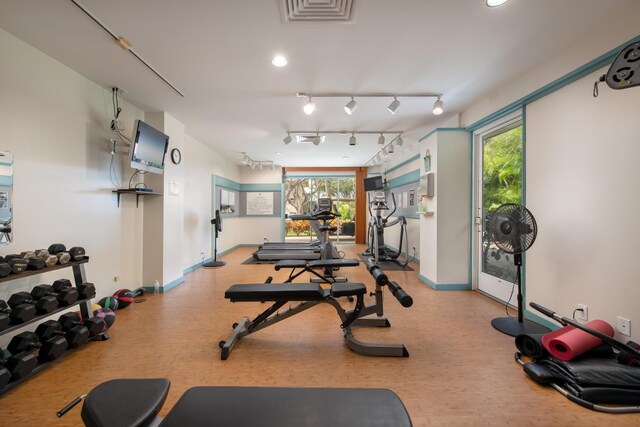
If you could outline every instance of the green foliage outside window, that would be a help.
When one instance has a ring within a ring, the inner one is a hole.
[[[484,212],[491,212],[504,203],[521,203],[522,185],[522,126],[517,127],[484,140],[483,161],[483,206]]]

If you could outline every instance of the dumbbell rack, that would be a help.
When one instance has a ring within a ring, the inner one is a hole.
[[[89,261],[89,257],[85,257],[81,260],[77,261],[71,261],[65,264],[61,264],[45,268],[41,270],[27,270],[21,273],[9,275],[0,279],[0,283],[8,282],[35,275],[42,274],[61,269],[71,267],[73,271],[74,279],[76,286],[87,282],[84,268],[84,264]],[[76,301],[72,306],[61,307],[47,314],[39,315],[24,323],[11,326],[4,330],[0,331],[0,336],[4,335],[13,331],[24,327],[30,324],[38,322],[59,312],[67,310],[73,306],[78,305],[83,318],[89,318],[92,314],[91,303],[91,299],[84,299]],[[0,389],[0,395],[27,379],[53,362],[40,363],[26,378],[8,383],[4,388]]]

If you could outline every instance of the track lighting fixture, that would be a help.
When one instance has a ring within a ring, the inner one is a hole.
[[[337,131],[333,130],[327,131],[305,131],[293,130],[291,131],[287,131],[287,136],[282,140],[286,144],[292,140],[291,135],[298,135],[296,138],[298,143],[307,143],[311,142],[316,146],[324,141],[325,135],[330,134],[346,135],[351,133],[349,140],[349,145],[353,146],[357,144],[356,134],[379,134],[378,141],[378,145],[384,145],[386,140],[384,134],[391,134],[395,135],[394,140],[398,138],[402,133],[402,131],[349,131],[343,130]]]
[[[285,145],[288,145],[290,142],[291,144],[292,138],[289,133],[288,133],[286,137],[283,139],[283,143],[284,141]]]
[[[305,114],[309,115],[313,113],[315,109],[315,104],[311,97],[309,95],[308,100],[304,105],[303,110]]]
[[[387,109],[391,114],[395,115],[400,105],[400,101],[396,98],[398,97],[394,97],[394,99],[389,105],[387,108]]]
[[[434,105],[433,114],[438,115],[443,113],[443,104],[441,100],[442,94],[436,93],[416,93],[404,94],[382,93],[363,93],[359,94],[341,93],[322,93],[310,94],[298,92],[296,96],[308,99],[303,108],[305,113],[309,114],[313,113],[315,106],[313,98],[323,97],[332,98],[350,98],[350,100],[344,107],[345,112],[350,115],[354,113],[358,105],[355,99],[356,97],[393,98],[392,102],[388,105],[387,109],[390,113],[395,115],[400,105],[399,97],[420,97],[424,98],[429,97],[438,99]]]
[[[433,113],[435,115],[440,115],[443,113],[443,109],[444,105],[440,97],[438,97],[433,106],[432,114]]]
[[[373,165],[378,163],[382,161],[389,155],[395,153],[395,147],[402,147],[403,143],[402,137],[403,133],[401,132],[385,146],[382,147],[372,158],[368,160],[365,164],[369,164]],[[379,140],[380,143],[380,137]]]
[[[241,163],[248,166],[252,169],[254,169],[257,167],[260,169],[264,169],[265,166],[270,167],[273,171],[275,168],[275,163],[270,160],[254,160],[250,158],[245,152],[242,153],[243,157]]]
[[[351,99],[344,108],[345,112],[350,115],[354,114],[353,113],[357,108],[357,103],[352,96]]]

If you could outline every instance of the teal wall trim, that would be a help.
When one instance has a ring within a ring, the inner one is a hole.
[[[279,183],[268,183],[264,184],[240,184],[240,191],[245,192],[280,192],[282,189],[282,185]]]
[[[241,191],[241,185],[238,183],[228,179],[215,175],[215,181],[214,181],[216,186],[221,187],[228,189],[237,191]]]
[[[473,133],[469,133],[469,151],[470,155],[469,164],[470,175],[469,173],[470,195],[469,194],[470,202],[470,218],[469,241],[469,256],[468,279],[468,284],[473,284],[473,266],[474,250],[473,246],[474,242],[473,238],[475,229],[474,212],[474,203],[473,205],[475,191],[474,184],[475,171],[474,154],[474,137]]]
[[[292,178],[296,179],[311,178],[351,178],[355,177],[355,172],[340,174],[322,175],[317,172],[313,172],[312,174],[311,171],[309,175],[291,175],[287,174],[286,177],[288,179]]]
[[[215,175],[215,186],[222,187],[224,188],[241,192],[278,192],[282,191],[282,185],[279,183],[247,184],[241,184],[225,178]]]
[[[0,175],[0,186],[11,187],[13,183],[13,178],[12,176],[8,176]]]
[[[435,290],[470,290],[471,286],[467,283],[457,284],[438,284],[427,278],[421,274],[418,275],[419,280],[428,285]]]
[[[419,153],[418,153],[402,162],[386,170],[386,173],[390,173],[414,161],[419,159],[420,155]]]
[[[194,271],[199,268],[204,264],[213,260],[212,256],[211,258],[208,258],[189,267],[183,270],[183,275],[186,275]]]
[[[389,189],[396,188],[405,185],[418,182],[420,181],[420,170],[415,170],[399,176],[395,178],[389,180],[387,184]]]
[[[547,327],[551,329],[552,331],[560,328],[561,327],[557,324],[549,320],[549,318],[542,317],[534,313],[527,310],[524,310],[524,317],[537,323]]]
[[[556,91],[569,84],[611,63],[620,50],[629,44],[640,41],[640,35],[633,39],[598,57],[586,64],[555,80],[533,92],[506,106],[486,117],[472,124],[465,129],[468,131],[473,131],[509,114],[525,105],[533,102]]]
[[[464,131],[467,129],[463,128],[436,128],[424,136],[418,139],[419,142],[421,142],[425,139],[437,132],[443,132],[460,131]]]
[[[181,277],[169,283],[162,286],[160,286],[159,291],[161,293],[165,293],[169,291],[171,289],[184,282],[186,278],[182,277]],[[154,291],[154,287],[153,285],[149,286],[143,286],[143,287],[146,293],[153,293]]]

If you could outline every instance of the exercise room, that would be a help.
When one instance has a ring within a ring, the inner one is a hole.
[[[640,39],[639,0],[186,0],[0,0],[0,395],[0,426],[297,426],[640,426],[640,289],[636,264],[640,258],[639,196]]]

